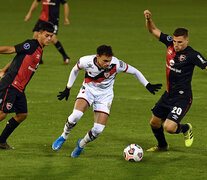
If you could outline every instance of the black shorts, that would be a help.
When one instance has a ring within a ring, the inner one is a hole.
[[[0,91],[0,109],[5,113],[12,113],[14,112],[18,114],[19,113],[27,113],[27,102],[26,97],[24,92],[20,92],[19,90],[12,86],[9,86],[7,89],[3,90]]]
[[[46,22],[39,19],[35,25],[33,29],[33,33],[35,31],[39,31],[39,27],[40,23],[44,22]],[[58,32],[58,24],[54,24],[54,34],[56,34],[57,36]]]
[[[159,118],[160,118],[163,120],[169,119],[177,123],[179,123],[188,111],[189,110],[192,103],[192,98],[190,97],[180,98],[182,97],[169,97],[169,95],[166,91],[152,109],[153,114]]]

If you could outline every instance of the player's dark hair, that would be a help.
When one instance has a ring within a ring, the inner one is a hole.
[[[39,25],[39,31],[45,31],[53,33],[54,31],[54,27],[53,23],[49,22],[41,22]]]
[[[188,30],[184,28],[178,28],[174,31],[173,35],[176,37],[180,36],[184,36],[185,38],[188,37]]]
[[[112,47],[110,46],[104,45],[102,45],[97,48],[97,53],[99,56],[104,55],[106,55],[108,57],[112,57],[114,55],[112,51]]]

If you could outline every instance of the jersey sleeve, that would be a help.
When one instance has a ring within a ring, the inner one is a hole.
[[[65,0],[60,0],[61,4],[64,4],[68,2]]]
[[[118,74],[120,72],[126,72],[128,68],[128,64],[127,64],[121,60],[116,59],[118,60],[117,66],[117,70]]]
[[[167,47],[173,45],[173,37],[168,35],[161,32],[160,38],[160,42],[164,43]]]
[[[76,65],[79,70],[84,69],[85,69],[85,62],[83,57],[79,59]]]
[[[205,69],[207,65],[207,61],[199,52],[195,52],[195,55],[194,53],[191,59],[192,63],[196,65],[202,69]]]
[[[24,42],[14,46],[17,54],[32,54],[34,50],[34,45],[32,41],[28,40],[27,40]]]

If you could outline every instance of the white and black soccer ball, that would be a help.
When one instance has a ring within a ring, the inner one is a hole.
[[[135,144],[129,144],[124,150],[124,157],[126,161],[137,162],[142,160],[143,156],[143,150],[139,145]]]

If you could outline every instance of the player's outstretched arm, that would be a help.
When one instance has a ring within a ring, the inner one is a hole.
[[[128,69],[127,69],[126,73],[130,73],[130,74],[134,75],[134,77],[144,85],[150,93],[155,94],[155,92],[157,92],[160,88],[161,90],[162,84],[152,84],[148,82],[144,76],[139,70],[135,68],[130,65],[128,65]]]
[[[155,91],[156,93],[160,88],[161,90],[162,84],[154,84],[148,83],[146,86],[147,90],[151,93],[155,95]]]
[[[31,6],[29,11],[25,17],[24,21],[29,21],[31,17],[33,11],[35,10],[39,3],[37,0],[34,0]]]
[[[65,3],[64,6],[64,14],[65,18],[64,23],[65,25],[69,25],[70,24],[69,17],[69,7],[68,3]]]
[[[64,91],[58,93],[60,94],[58,96],[57,94],[58,100],[61,100],[65,98],[66,102],[68,99],[70,94],[70,90],[78,75],[79,71],[78,67],[77,66],[76,64],[71,71],[67,85]]]
[[[13,46],[0,46],[0,54],[11,54],[16,52],[15,47]]]
[[[161,31],[156,27],[151,18],[151,12],[149,10],[145,10],[144,13],[146,21],[146,26],[149,32],[154,35],[157,39],[160,39]]]
[[[0,69],[0,78],[4,78],[3,77],[11,65],[11,62],[9,62],[4,68]]]

